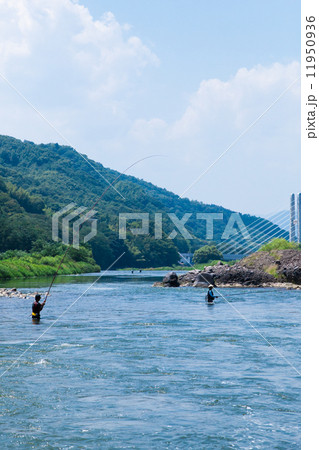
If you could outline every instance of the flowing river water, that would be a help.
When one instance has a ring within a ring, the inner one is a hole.
[[[38,324],[33,324],[30,316],[32,300],[0,298],[2,314],[1,341],[1,448],[99,449],[300,449],[300,370],[300,292],[280,289],[219,289],[229,303],[219,297],[213,306],[205,303],[205,290],[192,288],[156,288],[151,285],[163,277],[163,272],[130,273],[113,271],[108,273],[92,286],[98,275],[59,276]],[[13,283],[22,292],[46,291],[50,279],[35,279]],[[232,308],[231,304],[269,341],[270,345]],[[67,312],[62,312],[86,292]],[[5,372],[24,351],[19,361]]]

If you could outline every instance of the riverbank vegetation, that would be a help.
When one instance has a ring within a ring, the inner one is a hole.
[[[261,246],[259,250],[257,251],[267,251],[269,252],[279,250],[301,250],[301,245],[298,243],[294,242],[290,242],[283,238],[276,238],[270,242]]]
[[[201,263],[207,263],[212,260],[216,260],[224,258],[223,257],[222,253],[217,249],[215,245],[207,245],[200,248],[194,252],[193,258],[193,262],[194,264]]]
[[[0,279],[27,278],[41,276],[52,276],[56,273],[66,248],[63,244],[55,244],[51,245],[45,244],[41,245],[38,241],[38,251],[35,247],[32,252],[27,252],[19,250],[10,250],[0,254]],[[100,268],[93,259],[91,249],[87,246],[82,246],[78,249],[70,248],[59,270],[59,275],[68,274],[84,273],[93,272],[99,272]]]

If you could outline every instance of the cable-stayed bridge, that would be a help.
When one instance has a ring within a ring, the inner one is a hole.
[[[217,244],[217,248],[223,255],[225,260],[233,260],[240,259],[247,256],[252,253],[256,252],[261,246],[277,238],[283,238],[292,242],[301,242],[301,194],[298,194],[296,199],[294,194],[291,194],[290,201],[290,210],[283,210],[272,213],[263,218],[258,218],[246,227],[248,232],[245,236],[239,230],[233,234],[226,240]]]

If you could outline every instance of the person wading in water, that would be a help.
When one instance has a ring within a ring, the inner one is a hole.
[[[46,300],[41,304],[40,302],[41,296],[38,294],[35,295],[35,300],[32,306],[32,319],[39,320],[40,320],[40,313],[44,306],[46,302]]]
[[[208,303],[214,303],[214,299],[218,297],[214,295],[213,291],[213,287],[216,287],[211,284],[208,288],[209,288],[206,296],[206,299]]]

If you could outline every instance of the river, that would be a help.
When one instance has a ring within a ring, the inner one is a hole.
[[[162,278],[163,272],[130,273],[113,271],[107,274],[92,285],[99,275],[59,276],[38,324],[33,324],[30,317],[32,300],[0,299],[3,321],[1,329],[1,448],[129,449],[300,449],[300,360],[300,292],[280,289],[220,289],[226,300],[218,298],[213,306],[204,303],[205,290],[190,288],[155,288],[151,285]],[[50,279],[32,279],[13,283],[23,292],[47,289]],[[24,351],[19,361],[5,372]],[[266,338],[269,345],[256,331]]]

